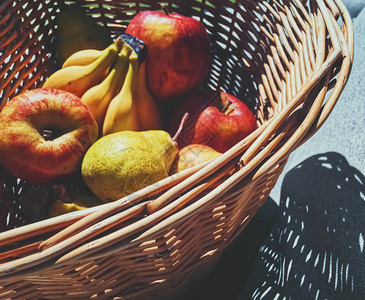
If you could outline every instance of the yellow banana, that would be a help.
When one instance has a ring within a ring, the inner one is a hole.
[[[116,132],[124,130],[130,130],[135,131],[139,130],[138,123],[137,108],[134,99],[134,92],[138,75],[138,69],[139,65],[138,56],[133,50],[129,57],[129,66],[127,74],[124,82],[120,92],[112,99],[107,110],[103,126],[103,135],[105,135]]]
[[[52,74],[46,81],[43,86],[43,88],[53,88],[62,90],[70,92],[81,98],[81,97],[88,89],[97,84],[105,78],[105,73],[115,61],[118,55],[118,46],[114,43],[109,46],[107,51],[95,61],[88,65],[84,66],[70,66],[59,70]]]
[[[61,215],[67,213],[84,209],[89,208],[86,206],[82,206],[75,203],[66,203],[61,200],[55,200],[51,205],[49,213],[50,218],[51,217],[53,217]]]
[[[102,50],[92,49],[86,49],[78,51],[69,56],[66,60],[62,66],[62,68],[65,68],[69,66],[83,66],[88,65],[92,63],[107,52],[108,52],[108,47]],[[123,44],[125,44],[123,40],[119,38],[114,41],[114,43],[120,51],[121,47],[122,49]]]
[[[70,203],[66,203],[59,199],[53,201],[50,208],[49,213],[49,217],[53,217],[58,216],[63,214],[88,208],[103,204],[105,202],[103,202],[98,198],[94,196],[84,195],[75,195],[71,198],[74,200]]]
[[[101,56],[106,52],[108,51],[108,47],[103,50],[89,49],[81,50],[77,52],[76,52],[69,57],[67,59],[62,66],[62,68],[65,68],[71,66],[84,66],[89,64],[93,62]]]
[[[81,99],[90,109],[96,120],[99,126],[99,131],[101,132],[106,112],[110,102],[119,92],[123,84],[126,75],[128,70],[129,55],[132,50],[129,45],[125,45],[120,52],[116,61],[111,70],[105,79],[101,83],[97,85],[92,87],[84,93]]]
[[[72,203],[82,207],[91,207],[103,204],[106,203],[101,200],[101,199],[97,197],[93,194],[92,195],[88,194],[77,194],[72,197],[73,201]]]
[[[146,85],[146,63],[142,62],[140,65],[138,75],[137,84],[135,90],[135,100],[137,107],[138,118],[139,130],[143,131],[148,130],[161,129],[162,127],[161,115],[158,107],[153,97],[149,91]]]

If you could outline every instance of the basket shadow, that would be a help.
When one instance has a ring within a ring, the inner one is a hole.
[[[329,152],[312,156],[288,172],[284,178],[281,193],[279,209],[280,214],[278,222],[258,252],[249,280],[243,285],[239,299],[290,299],[365,299],[365,263],[364,248],[365,226],[365,177],[360,171],[350,165],[344,156],[335,152]]]
[[[244,229],[235,241],[226,248],[216,265],[211,269],[209,273],[199,280],[193,283],[189,284],[170,299],[183,300],[188,299],[192,300],[205,299],[234,299],[237,295],[242,285],[248,278],[255,258],[260,247],[277,221],[279,216],[277,204],[269,197]]]

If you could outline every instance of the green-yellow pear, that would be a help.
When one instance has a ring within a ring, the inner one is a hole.
[[[86,153],[83,160],[81,169],[83,178],[86,184],[94,194],[105,202],[114,201],[141,189],[169,176],[169,171],[178,151],[178,147],[176,143],[167,132],[160,130],[150,130],[148,131],[123,131],[112,133],[102,137],[93,144]]]

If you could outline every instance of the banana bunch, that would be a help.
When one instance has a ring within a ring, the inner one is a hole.
[[[110,102],[104,120],[102,131],[104,135],[124,130],[145,131],[143,130],[157,129],[161,129],[161,119],[159,110],[155,102],[146,85],[145,76],[145,62],[140,62],[135,51],[132,51],[128,58],[128,70],[123,84],[119,92]]]
[[[75,59],[72,54],[69,59],[67,59],[62,68],[51,75],[46,81],[43,86],[43,88],[54,88],[70,92],[80,97],[90,88],[98,83],[105,78],[105,76],[109,71],[110,67],[115,61],[121,48],[124,43],[122,39],[118,39],[104,50],[99,52],[99,55],[93,56],[93,60],[87,56],[88,51],[82,50],[84,59]]]
[[[108,47],[103,50],[88,49],[79,51],[71,55],[64,63],[61,69],[52,74],[43,85],[44,88],[54,88],[68,91],[80,97],[83,102],[89,107],[99,126],[99,131],[104,135],[119,131],[126,130],[140,131],[161,128],[160,112],[146,85],[145,77],[146,67],[142,57],[141,40],[137,46],[128,35],[117,39]]]

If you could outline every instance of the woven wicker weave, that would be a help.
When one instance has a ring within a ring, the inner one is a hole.
[[[313,135],[323,124],[335,105],[348,79],[353,58],[353,35],[351,19],[341,0],[236,0],[232,1],[212,0],[149,1],[75,0],[66,3],[78,6],[108,28],[114,38],[122,33],[129,20],[139,11],[147,9],[158,10],[161,4],[167,4],[172,11],[196,17],[204,23],[210,35],[214,53],[213,67],[206,84],[213,89],[221,88],[245,100],[256,115],[259,125],[258,129],[224,154],[208,164],[184,171],[116,202],[44,220],[51,193],[51,187],[29,186],[1,169],[0,206],[1,233],[0,242],[0,299],[76,298],[121,299],[137,298],[146,299],[155,295],[171,294],[187,282],[199,276],[217,261],[223,251],[237,236],[268,197],[291,152]],[[0,6],[0,78],[1,82],[0,109],[14,96],[24,91],[41,86],[44,81],[57,67],[53,50],[55,29],[54,18],[62,5],[62,1],[27,0],[2,0]]]

